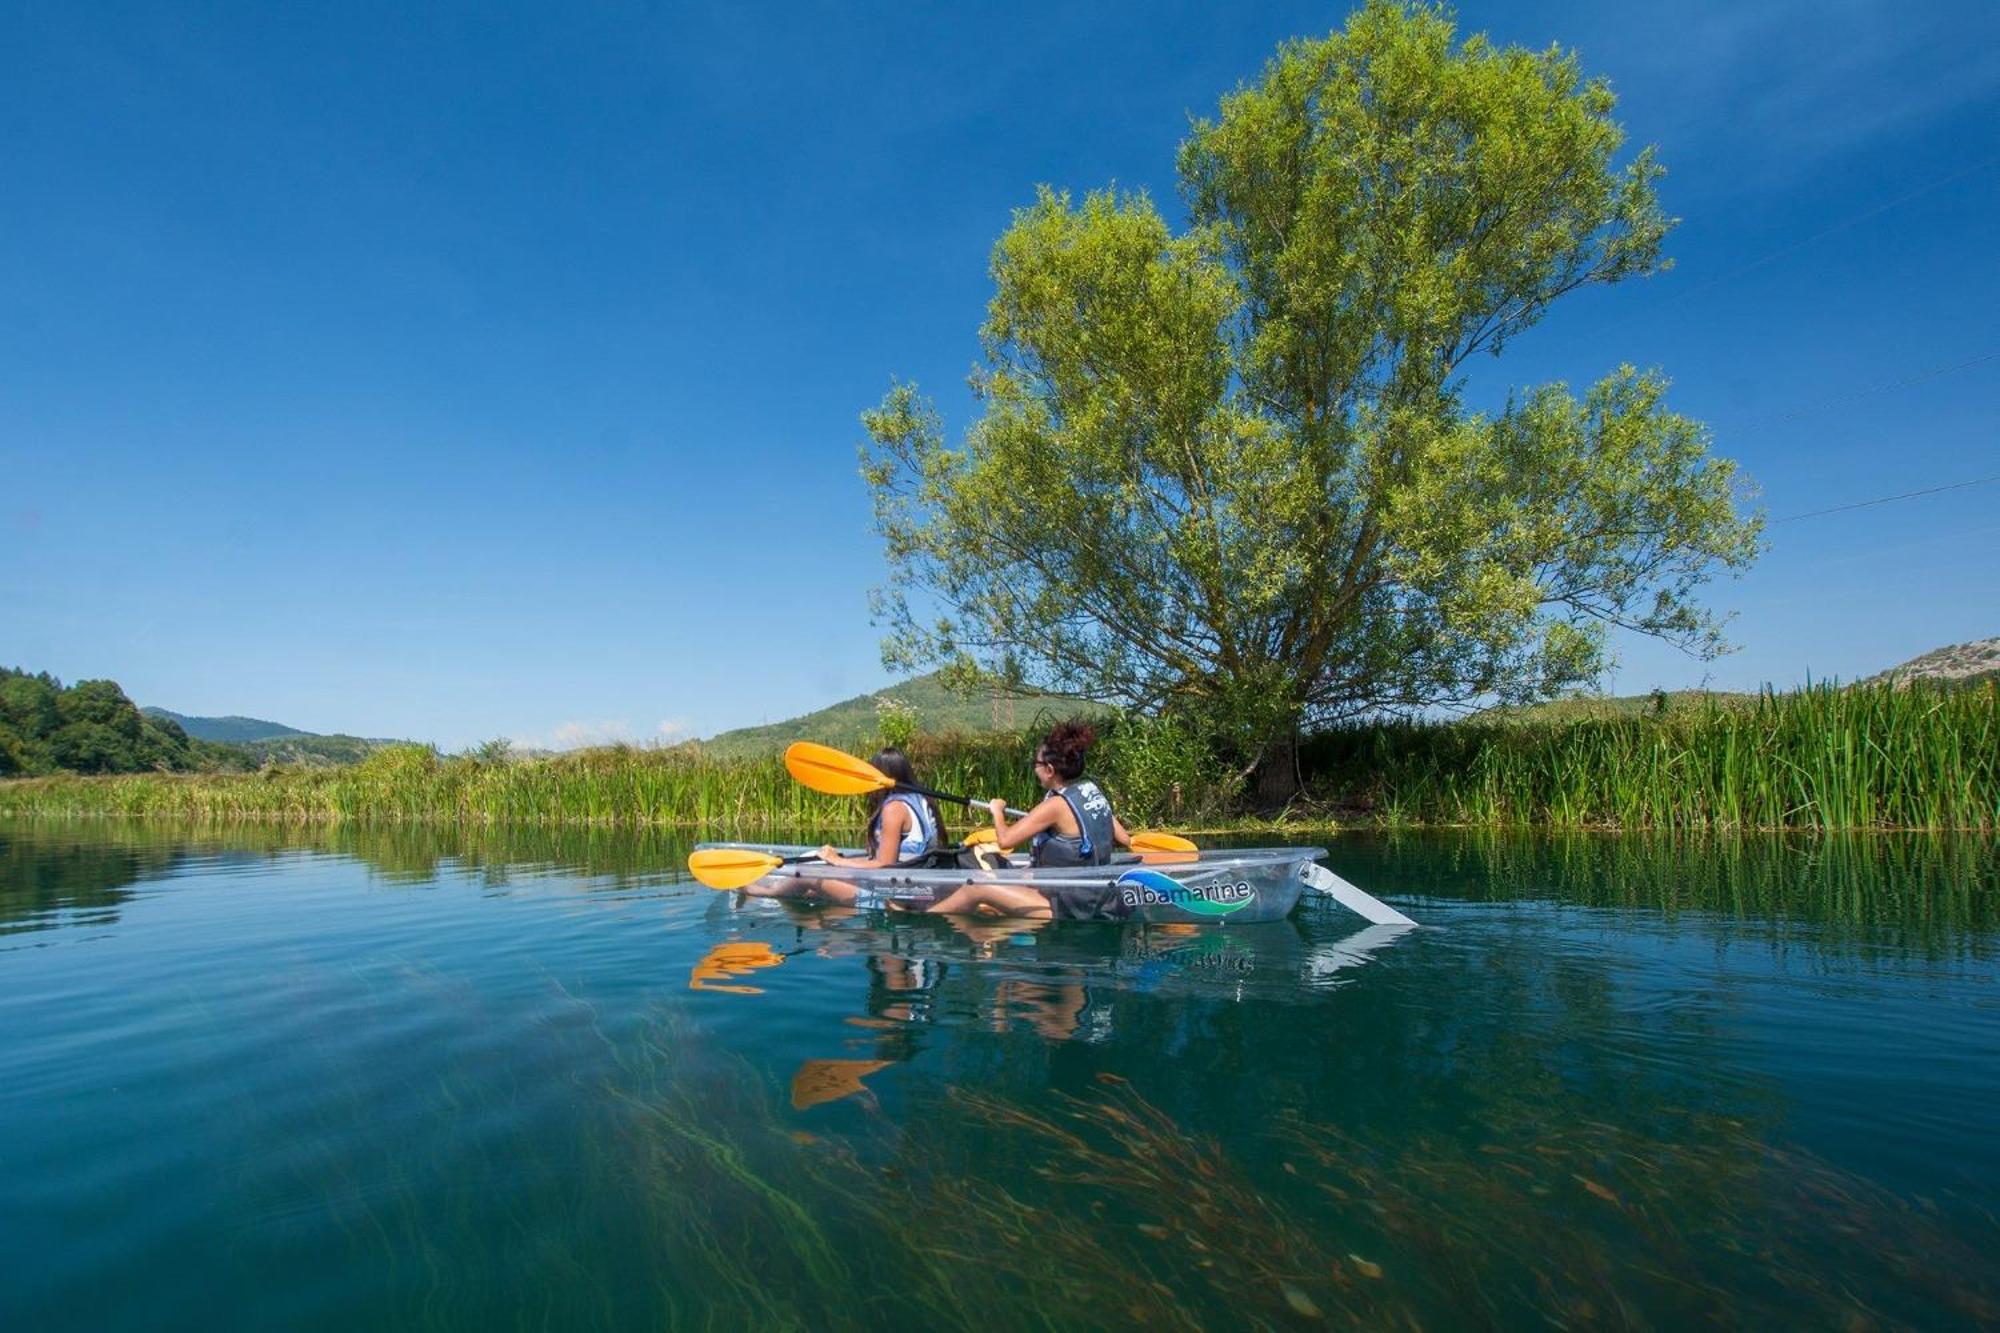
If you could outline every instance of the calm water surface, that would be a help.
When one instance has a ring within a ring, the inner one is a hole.
[[[1399,935],[1314,902],[1283,924],[1235,928],[977,927],[743,901],[679,878],[687,845],[658,835],[209,831],[102,823],[0,824],[0,1328],[1167,1327],[1979,1327],[2000,1320],[2000,854],[1991,842],[1907,839],[1698,843],[1448,835],[1336,838],[1330,864],[1425,923]]]

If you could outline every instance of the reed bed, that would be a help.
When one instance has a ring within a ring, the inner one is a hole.
[[[2000,682],[1972,688],[1814,687],[1792,693],[1766,693],[1749,705],[1707,704],[1657,717],[1598,718],[1563,722],[1381,723],[1337,729],[1314,738],[1305,755],[1308,781],[1321,799],[1363,810],[1379,823],[1666,830],[1807,830],[1876,829],[1993,831],[2000,826]]]
[[[108,778],[65,776],[0,783],[0,813],[31,815],[87,814],[229,822],[398,824],[445,823],[526,826],[683,827],[721,832],[780,829],[836,830],[857,825],[860,807],[856,799],[821,795],[793,781],[777,757],[755,760],[713,759],[685,749],[604,748],[551,756],[489,761],[440,755],[425,746],[389,746],[350,768],[270,768],[255,774],[141,774]],[[936,785],[982,794],[1003,789],[1017,800],[1028,776],[1018,739],[929,742],[923,771]]]
[[[1311,738],[1301,756],[1307,796],[1284,816],[1291,827],[1323,826],[1335,818],[1382,824],[1685,831],[1886,829],[1993,832],[2000,828],[2000,681],[1969,688],[1819,687],[1728,705],[1712,703],[1646,716],[1550,721],[1377,722],[1334,729]],[[777,758],[722,760],[693,749],[610,748],[500,761],[445,757],[424,746],[393,746],[347,768],[267,769],[258,774],[59,777],[0,782],[0,814],[159,816],[226,821],[689,827],[713,836],[774,829],[855,830],[859,803],[815,793],[792,781]],[[1023,801],[1031,794],[1031,736],[999,734],[917,738],[913,756],[925,778],[939,789]],[[1183,782],[1161,782],[1145,746],[1122,747],[1113,727],[1100,774],[1131,823],[1190,823]],[[1239,813],[1204,819],[1209,828],[1243,827]],[[961,810],[945,809],[955,829],[981,822]]]

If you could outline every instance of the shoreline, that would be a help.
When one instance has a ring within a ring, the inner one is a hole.
[[[200,826],[321,829],[342,828],[393,830],[457,829],[554,831],[565,829],[724,836],[797,834],[820,838],[852,835],[853,822],[771,823],[721,827],[702,820],[611,816],[584,818],[497,818],[480,815],[260,811],[214,812],[63,807],[19,808],[5,801],[9,784],[38,782],[46,779],[0,779],[0,821],[106,821]],[[1191,821],[1174,824],[1171,831],[1189,837],[1297,836],[1452,831],[1526,834],[1677,837],[1917,835],[1996,838],[2000,833],[1993,825],[1742,825],[1715,823],[1636,825],[1534,821],[1502,822],[1395,820],[1356,815],[1226,822]]]

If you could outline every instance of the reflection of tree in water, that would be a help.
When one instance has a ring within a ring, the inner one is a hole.
[[[25,836],[17,831],[0,830],[0,933],[39,928],[53,923],[47,919],[58,913],[76,914],[70,920],[108,922],[118,919],[117,907],[132,897],[129,885],[166,874],[181,857],[177,849],[154,845],[121,845],[58,829],[39,828]]]

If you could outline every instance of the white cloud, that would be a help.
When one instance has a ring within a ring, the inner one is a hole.
[[[514,749],[526,751],[567,750],[617,744],[632,744],[635,740],[629,723],[623,719],[598,721],[574,720],[561,722],[545,733],[529,733],[513,738]]]

